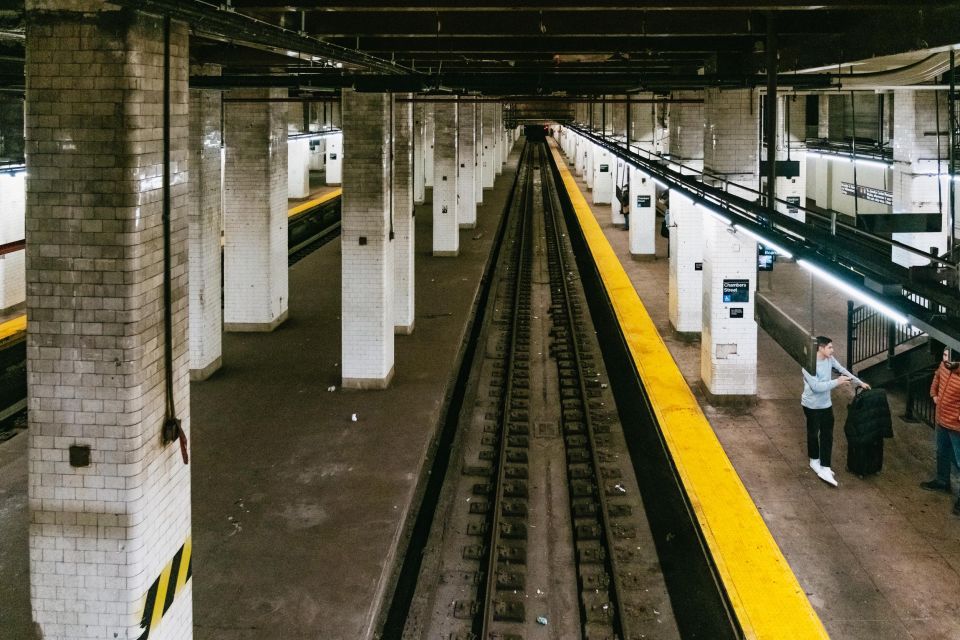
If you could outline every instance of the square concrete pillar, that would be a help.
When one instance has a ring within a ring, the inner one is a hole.
[[[342,281],[342,386],[346,388],[373,389],[388,387],[394,372],[394,343],[395,319],[393,293],[395,282],[394,242],[390,239],[391,179],[391,94],[359,93],[344,88],[342,97],[344,144],[348,160],[344,168],[341,223]]]
[[[651,258],[655,257],[656,242],[655,241],[659,228],[656,222],[656,185],[650,176],[635,168],[629,168],[628,198],[629,206],[629,243],[631,255],[637,259]]]
[[[506,156],[503,138],[504,123],[503,120],[503,105],[499,102],[494,104],[495,113],[494,118],[494,136],[495,172],[496,175],[501,175]]]
[[[430,101],[424,103],[424,141],[423,145],[424,159],[424,173],[425,187],[434,187],[435,141],[436,135],[434,105]]]
[[[593,204],[610,204],[612,200],[614,183],[614,173],[616,170],[616,159],[607,149],[597,146],[596,145],[595,149],[592,199]],[[620,215],[620,226],[624,225],[624,221]]]
[[[798,163],[799,175],[791,177],[776,177],[776,198],[787,202],[777,202],[776,209],[780,212],[801,222],[805,222],[805,212],[798,207],[806,206],[807,172],[805,133],[806,127],[805,96],[787,95],[778,98],[777,120],[777,139],[776,160],[781,161],[789,160]]]
[[[689,199],[674,191],[669,196],[670,229],[669,302],[669,314],[671,325],[676,332],[689,338],[699,335],[702,328],[703,257],[704,253],[703,214]],[[692,101],[673,104],[670,119],[671,159],[691,170],[683,169],[684,173],[700,172],[703,168],[704,130],[705,124],[703,103],[691,102],[703,99],[703,91],[678,92],[675,97]],[[651,141],[653,132],[653,116],[649,116]]]
[[[576,175],[585,178],[587,164],[587,160],[591,152],[589,145],[585,138],[579,135],[575,135],[575,153],[574,166]]]
[[[496,153],[495,116],[496,104],[487,102],[482,104],[482,145],[481,156],[483,188],[493,188],[496,174]]]
[[[344,157],[343,148],[343,136],[341,132],[325,137],[326,146],[325,161],[325,181],[327,185],[333,186],[342,184],[343,166]]]
[[[415,278],[414,265],[414,243],[413,166],[413,111],[412,94],[398,94],[394,107],[393,144],[393,179],[392,183],[394,246],[394,329],[396,334],[411,334],[414,327]]]
[[[287,194],[288,198],[299,199],[307,198],[310,193],[309,177],[310,179],[309,167],[310,157],[309,140],[305,138],[288,140],[287,146],[288,156],[288,189]]]
[[[739,402],[748,400],[756,394],[757,329],[754,318],[757,260],[757,243],[743,234],[731,234],[726,226],[701,209],[704,237],[702,330],[701,349],[701,376],[705,391],[712,402]],[[733,184],[750,187],[757,185],[758,161],[759,111],[756,107],[757,92],[750,90],[722,91],[708,88],[705,96],[704,111],[706,123],[704,145],[704,167],[709,172],[726,176]],[[731,193],[742,195],[736,188],[732,188]],[[746,300],[738,301],[736,296],[745,296]]]
[[[415,204],[423,204],[425,199],[425,106],[421,101],[414,103],[413,146],[413,195]]]
[[[949,223],[949,181],[938,178],[937,173],[948,173],[946,158],[948,142],[927,132],[949,131],[949,112],[945,92],[905,90],[894,91],[893,118],[894,122],[892,188],[893,213],[942,213],[942,231],[934,233],[901,233],[891,234],[894,240],[925,251],[935,247],[938,253],[945,253],[950,232]],[[891,260],[906,267],[924,265],[930,261],[893,246]],[[944,157],[943,163],[938,163],[937,157]],[[941,197],[944,203],[941,211]],[[939,123],[936,117],[939,110]]]
[[[190,431],[188,324],[188,27],[174,20],[169,26],[169,137],[163,135],[165,24],[162,18],[116,7],[99,16],[100,3],[78,1],[47,15],[44,3],[27,2],[26,74],[27,264],[28,487],[31,606],[38,637],[50,640],[137,638],[180,640],[192,638],[191,519],[190,467],[183,462],[178,444],[164,444],[161,431],[166,418],[179,418],[184,434]],[[169,234],[164,234],[164,210],[169,213]],[[164,305],[165,274],[171,303]],[[165,138],[170,162],[164,164]]]
[[[0,173],[0,212],[0,245],[24,240],[25,226],[25,179],[26,175],[24,171]],[[23,306],[26,299],[25,268],[25,251],[21,250],[0,256],[0,313],[12,311]]]
[[[703,308],[704,264],[704,215],[701,209],[696,208],[691,200],[674,191],[670,193],[669,204],[670,227],[669,290],[669,316],[672,327],[676,332],[689,338],[699,335],[702,329]]]
[[[433,256],[455,256],[459,254],[458,189],[458,164],[457,160],[458,132],[457,103],[452,101],[437,102],[433,106],[435,134],[433,167],[434,171],[433,206]]]
[[[458,170],[457,185],[458,193],[457,210],[458,224],[460,228],[475,228],[477,220],[475,169],[476,135],[475,122],[476,103],[472,102],[459,102],[458,125]]]
[[[474,137],[475,141],[474,148],[474,179],[475,201],[478,206],[483,203],[483,191],[484,187],[483,170],[483,118],[482,113],[485,106],[483,102],[477,101],[474,105],[473,113],[474,119]]]
[[[588,152],[585,158],[584,174],[584,178],[587,185],[588,189],[593,190],[596,178],[596,171],[598,168],[597,158],[600,153],[598,146],[591,142],[585,142]]]
[[[191,380],[204,380],[220,368],[222,361],[222,305],[221,232],[223,208],[221,186],[222,137],[221,124],[221,92],[214,90],[190,90],[190,115],[189,244],[190,293],[189,308],[190,372]]]
[[[229,331],[271,331],[284,321],[288,315],[287,152],[287,119],[285,102],[229,102],[225,110],[224,241],[224,330]],[[286,91],[278,89],[231,90],[230,97],[262,98],[286,98]]]

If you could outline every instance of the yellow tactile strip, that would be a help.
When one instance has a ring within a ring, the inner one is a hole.
[[[2,343],[8,339],[26,331],[27,321],[26,314],[21,314],[21,315],[0,324],[0,343]]]
[[[317,198],[308,201],[294,207],[288,209],[288,217],[292,217],[302,212],[320,205],[342,195],[342,188],[337,188]]]
[[[644,386],[668,447],[738,620],[747,638],[778,640],[828,638],[827,633],[759,513],[655,327],[623,267],[603,233],[554,143],[549,141],[565,187]]]

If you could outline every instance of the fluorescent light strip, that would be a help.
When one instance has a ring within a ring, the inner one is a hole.
[[[700,202],[696,202],[695,206],[699,207],[707,213],[719,221],[723,223],[728,225],[732,224],[731,219],[723,215],[716,211],[712,208]]]
[[[675,197],[679,197],[691,204],[694,202],[693,198],[681,190],[675,188],[671,193],[671,198]]]
[[[892,308],[863,291],[849,284],[818,266],[805,259],[798,259],[797,263],[842,291],[879,311],[899,324],[908,325],[909,321],[906,316]]]
[[[793,254],[775,243],[744,227],[735,224],[735,228],[738,232],[742,232],[761,243],[766,247],[770,247],[778,253],[786,258],[792,258]]]
[[[662,188],[668,190],[671,188],[665,183],[661,180],[656,177],[652,176],[651,176],[654,182]]]

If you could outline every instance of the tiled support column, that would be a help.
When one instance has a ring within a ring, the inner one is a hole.
[[[281,102],[235,102],[227,105],[225,113],[224,240],[224,331],[272,331],[288,316],[287,213],[287,133],[285,104]],[[277,89],[232,90],[230,97],[265,98],[283,98],[287,92]]]
[[[481,117],[482,123],[482,142],[481,169],[483,184],[483,188],[493,188],[496,174],[495,141],[495,111],[496,105],[486,101],[483,105]]]
[[[616,168],[614,156],[605,148],[598,146],[594,147],[592,198],[593,204],[611,204],[613,189],[613,176]],[[624,222],[619,213],[620,225]]]
[[[457,103],[450,101],[445,101],[434,104],[435,139],[434,150],[433,230],[433,256],[455,256],[459,254],[458,172],[457,152],[458,144],[458,130]]]
[[[669,317],[673,329],[680,334],[690,338],[702,331],[703,296],[704,226],[702,212],[694,207],[692,202],[674,193],[670,193],[669,206],[670,217],[669,300]],[[703,171],[704,129],[704,112],[703,103],[674,103],[670,122],[672,147],[671,157],[675,162],[691,170],[684,169],[685,173]],[[700,90],[675,93],[676,98],[695,100],[704,98]]]
[[[460,228],[472,228],[476,227],[477,217],[475,173],[475,161],[476,141],[475,114],[476,104],[472,102],[463,102],[458,104],[458,145],[457,152],[459,173],[457,177],[458,200],[457,207],[458,224]]]
[[[45,13],[51,3],[28,0],[26,52],[27,270],[28,468],[30,595],[37,636],[46,640],[123,639],[178,640],[193,638],[192,581],[188,574],[191,534],[190,467],[183,462],[178,444],[162,443],[166,391],[165,349],[171,349],[170,389],[184,434],[190,431],[187,238],[188,148],[188,29],[185,23],[172,22],[169,34],[170,107],[169,152],[170,325],[166,323],[164,296],[163,153],[164,19],[88,0],[60,4],[55,13]],[[168,605],[153,609],[141,626],[151,584],[168,574],[171,561],[177,569]],[[88,464],[69,452],[72,446],[89,452]]]
[[[756,287],[757,243],[744,234],[730,234],[726,226],[704,212],[702,219],[705,240],[703,267],[703,324],[701,344],[701,378],[707,395],[714,401],[737,401],[752,398],[756,393],[757,329],[754,317]],[[722,91],[708,88],[705,97],[704,111],[705,117],[704,162],[705,170],[725,176],[736,184],[755,186],[758,169],[758,110],[756,106],[756,92],[749,90]],[[735,281],[746,282],[747,302],[733,302],[725,299]]]
[[[588,150],[587,143],[583,137],[575,134],[574,145],[574,169],[577,176],[584,177],[586,166],[586,162],[588,155]]]
[[[596,176],[595,172],[597,164],[596,160],[601,150],[593,142],[587,141],[584,146],[588,152],[585,157],[584,172],[584,178],[587,185],[588,189],[593,190]]]
[[[483,202],[483,189],[484,189],[482,168],[483,158],[483,124],[482,111],[484,106],[483,102],[477,101],[474,105],[473,113],[474,127],[474,152],[473,156],[474,168],[474,195],[475,205],[481,205]]]
[[[655,124],[654,135],[655,143],[653,152],[660,155],[671,154],[670,130],[669,123],[672,104],[665,101],[655,104]]]
[[[423,145],[424,155],[424,178],[426,187],[434,187],[435,142],[436,136],[434,103],[426,102],[424,105],[424,141]]]
[[[810,162],[812,188],[808,196],[812,198],[818,206],[829,208],[830,168],[830,159],[813,156]],[[829,139],[829,108],[830,100],[828,95],[820,94],[818,104],[818,130],[817,137],[823,140]]]
[[[500,102],[494,104],[495,112],[494,153],[495,151],[495,175],[501,175],[505,159],[503,140],[503,106]]]
[[[393,181],[392,185],[394,242],[394,329],[396,334],[409,334],[413,332],[415,315],[414,310],[414,216],[413,197],[413,103],[409,101],[411,94],[398,94],[394,107],[393,152]]]
[[[934,233],[893,233],[893,239],[927,252],[934,247],[941,254],[945,251],[949,234],[949,183],[945,180],[938,186],[938,137],[927,132],[949,131],[949,113],[945,92],[934,91],[896,90],[894,94],[893,181],[893,213],[940,213],[941,186],[944,204],[942,231]],[[927,260],[901,249],[892,247],[892,261],[907,267],[928,264]],[[947,148],[949,141],[941,136],[939,154],[944,160],[940,165],[940,172],[947,174]],[[940,123],[936,121],[937,99],[939,103]]]
[[[647,175],[635,168],[629,168],[629,183],[627,196],[629,203],[629,240],[630,252],[635,259],[649,259],[655,257],[655,231],[657,227],[655,219],[656,209],[656,186],[653,180]]]
[[[289,140],[287,145],[288,157],[288,190],[287,194],[288,198],[301,199],[310,195],[309,180],[309,166],[310,152],[308,138]]]
[[[344,142],[349,161],[344,165],[341,234],[342,270],[342,387],[364,389],[387,388],[394,374],[394,342],[395,320],[393,291],[395,284],[395,247],[389,236],[389,221],[391,202],[391,166],[389,157],[391,140],[391,95],[379,93],[359,93],[344,88],[342,97]]]
[[[413,196],[415,204],[423,204],[425,200],[425,105],[421,102],[415,102],[414,107],[413,144]]]
[[[642,93],[637,96],[637,100],[643,100],[643,102],[632,103],[630,107],[631,113],[631,131],[630,140],[631,148],[641,151],[640,156],[647,157],[647,153],[656,153],[656,104],[650,102],[653,98],[653,94],[647,93]]]
[[[0,173],[0,235],[0,245],[18,241],[24,239],[25,221],[25,172],[12,173]],[[25,251],[21,250],[0,256],[0,314],[23,306],[26,298],[25,271]]]
[[[805,110],[805,98],[792,95],[778,97],[777,120],[777,143],[776,160],[781,161],[789,160],[798,162],[800,175],[793,177],[777,177],[775,197],[800,206],[789,205],[778,202],[775,209],[801,222],[805,221],[805,212],[798,207],[806,206],[806,193],[807,171],[805,137],[806,117]]]
[[[325,137],[326,150],[325,157],[325,181],[327,185],[340,185],[342,181],[344,156],[344,146],[342,133],[337,133]]]
[[[190,374],[192,380],[204,380],[220,368],[222,361],[222,344],[221,225],[222,208],[221,179],[221,92],[213,90],[190,90],[190,112],[189,247],[190,295],[189,308]]]

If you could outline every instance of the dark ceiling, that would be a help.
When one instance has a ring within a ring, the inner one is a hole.
[[[770,45],[779,52],[780,85],[822,86],[829,80],[825,73],[792,78],[791,71],[884,55],[960,43],[960,2],[919,2],[907,0],[822,0],[815,4],[798,0],[697,0],[637,1],[557,0],[547,3],[531,0],[460,2],[434,0],[429,4],[363,0],[355,2],[312,3],[289,0],[235,0],[221,4],[184,0],[111,0],[118,4],[164,13],[189,21],[192,27],[191,56],[195,62],[223,65],[222,78],[193,80],[227,86],[284,86],[306,91],[352,86],[362,90],[387,89],[499,95],[588,95],[709,86],[750,86],[764,83]],[[0,81],[7,87],[22,86],[22,42],[23,9],[0,11]]]

